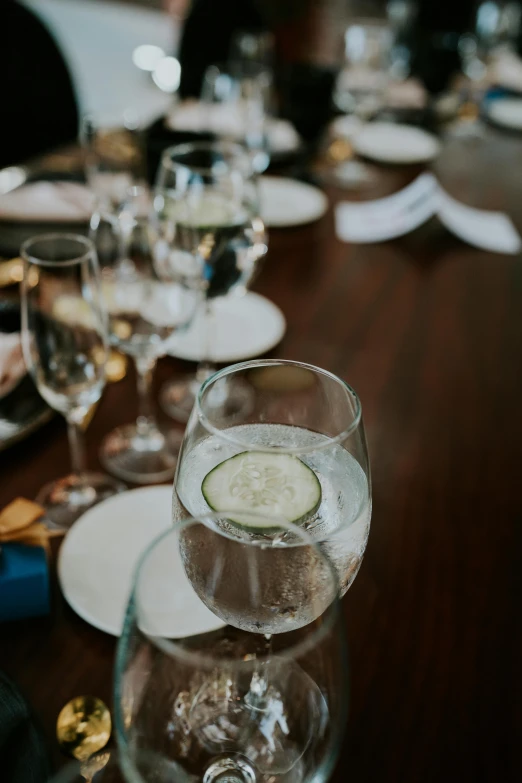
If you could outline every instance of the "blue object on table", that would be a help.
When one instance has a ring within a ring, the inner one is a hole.
[[[0,622],[44,615],[50,612],[50,603],[49,574],[46,552],[42,547],[13,543],[1,544],[0,553]]]

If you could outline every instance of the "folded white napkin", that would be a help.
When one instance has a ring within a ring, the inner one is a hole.
[[[0,333],[0,397],[4,396],[11,391],[25,374],[26,370],[22,352],[21,338],[19,333]]]
[[[47,222],[82,222],[88,220],[92,212],[94,201],[93,194],[85,185],[69,182],[50,182],[41,181],[28,184],[0,196],[0,220]]]
[[[171,112],[165,117],[165,124],[170,130],[200,133],[209,131],[219,135],[240,139],[244,136],[244,115],[239,104],[235,105],[227,103],[208,104],[197,100],[187,100],[177,104]],[[299,135],[291,123],[285,120],[270,117],[266,119],[265,129],[267,134],[269,147],[272,152],[281,153],[294,151],[301,144]]]

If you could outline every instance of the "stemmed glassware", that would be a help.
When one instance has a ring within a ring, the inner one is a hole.
[[[347,701],[347,668],[344,639],[339,617],[337,576],[331,564],[302,530],[275,518],[244,514],[239,524],[279,530],[279,538],[246,542],[223,528],[221,515],[213,514],[179,522],[153,542],[138,565],[116,660],[114,714],[122,767],[129,781],[147,783],[157,779],[139,769],[142,752],[157,754],[172,771],[172,781],[216,783],[324,783],[334,766],[345,724]],[[210,633],[185,637],[175,621],[177,594],[173,564],[180,556],[187,576],[201,600],[228,626]],[[294,539],[294,547],[281,542],[281,538]]]
[[[195,377],[171,382],[162,388],[160,398],[163,409],[175,419],[186,422],[201,384],[212,372],[213,303],[217,297],[244,292],[252,280],[267,249],[264,225],[259,215],[258,191],[249,156],[243,147],[229,142],[202,142],[168,148],[163,155],[158,174],[154,202],[157,221],[165,244],[173,250],[172,259],[193,258],[199,259],[205,284],[205,343],[200,364]]]
[[[126,488],[104,474],[86,472],[82,426],[93,405],[100,400],[105,384],[105,366],[107,355],[107,320],[104,308],[98,264],[95,248],[90,240],[80,235],[51,233],[33,237],[22,244],[21,253],[24,263],[24,276],[22,284],[22,338],[25,361],[38,390],[47,403],[66,418],[71,452],[72,474],[44,486],[35,500],[46,508],[47,517],[58,527],[68,528],[88,507]]]
[[[138,119],[133,112],[127,111],[122,119],[122,127],[106,129],[98,127],[93,116],[88,114],[82,118],[81,136],[85,157],[85,174],[89,187],[106,210],[116,210],[120,208],[130,187],[144,183],[144,153]]]
[[[203,81],[201,99],[208,116],[205,125],[212,132],[221,138],[242,143],[249,152],[254,172],[261,173],[269,166],[270,158],[267,131],[267,120],[270,110],[272,82],[272,74],[267,66],[251,60],[239,60],[223,65],[212,65],[206,70]]]
[[[371,490],[370,471],[360,402],[354,391],[336,376],[314,366],[284,360],[259,360],[230,366],[215,374],[202,385],[187,428],[176,471],[173,516],[175,521],[213,511],[233,510],[234,516],[227,518],[223,512],[222,529],[242,540],[269,543],[282,537],[271,525],[265,530],[238,523],[246,513],[260,513],[285,519],[307,532],[333,563],[337,571],[342,595],[346,592],[356,576],[366,548],[371,516]],[[239,410],[234,401],[238,395],[249,402]],[[291,542],[293,536],[283,536],[283,541]]]
[[[334,89],[333,98],[336,105],[340,110],[354,118],[354,134],[362,123],[370,121],[383,106],[385,95],[389,80],[389,69],[393,40],[392,32],[383,20],[362,18],[356,19],[347,27],[345,34],[345,64],[338,76]],[[336,179],[340,184],[356,187],[372,180],[372,171],[369,166],[353,159],[353,150],[347,142],[343,151],[344,159],[340,161],[335,170]]]
[[[166,437],[156,424],[151,397],[152,376],[157,360],[168,351],[169,338],[189,325],[196,311],[201,295],[199,278],[194,269],[167,263],[164,245],[150,216],[150,198],[146,189],[137,186],[130,189],[124,204],[116,214],[101,210],[94,213],[91,222],[91,235],[97,247],[101,267],[103,295],[109,315],[109,342],[134,360],[137,372],[139,413],[136,423],[116,428],[103,441],[100,454],[102,462],[110,472],[134,483],[153,483],[171,478],[175,467],[177,448],[176,433],[172,432]]]

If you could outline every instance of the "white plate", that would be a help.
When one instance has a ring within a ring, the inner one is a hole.
[[[191,361],[200,361],[206,357],[217,363],[232,363],[264,354],[280,342],[286,331],[286,321],[280,309],[266,298],[248,291],[244,296],[236,297],[232,296],[217,298],[214,303],[215,314],[211,328],[209,357],[203,356],[206,342],[206,326],[203,313],[199,312],[190,328],[185,332],[174,336],[169,342],[169,354],[178,358]]]
[[[69,604],[80,617],[98,629],[117,636],[121,633],[135,567],[141,555],[154,538],[171,526],[172,486],[158,486],[132,490],[112,497],[86,512],[69,531],[61,547],[58,562],[58,576],[63,594]],[[184,637],[216,630],[224,625],[198,598],[186,577],[177,548],[173,548],[165,565],[169,576],[157,571],[157,581],[149,588],[166,598],[160,609],[167,623],[160,631],[167,636]],[[162,589],[162,580],[167,578],[171,589],[174,576],[176,580],[176,591]]]
[[[488,110],[488,116],[495,124],[509,129],[518,130],[522,130],[522,99],[512,98],[505,98],[492,101]]]
[[[433,160],[438,154],[440,150],[440,144],[436,137],[422,129],[407,125],[382,122],[375,122],[366,124],[355,137],[353,142],[354,148],[357,153],[380,163],[395,164],[411,164],[427,162]]]
[[[267,227],[286,227],[303,225],[319,219],[325,214],[328,208],[328,199],[322,191],[315,187],[289,178],[267,176],[263,176],[259,179],[261,207],[261,215]]]

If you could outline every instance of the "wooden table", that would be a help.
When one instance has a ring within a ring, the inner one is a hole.
[[[522,699],[522,491],[522,266],[520,258],[488,254],[463,245],[434,223],[399,241],[375,246],[352,246],[336,241],[331,210],[322,221],[304,228],[272,231],[267,262],[255,287],[281,307],[288,320],[288,333],[272,355],[306,361],[325,367],[351,382],[362,398],[373,471],[374,513],[368,551],[359,575],[344,602],[351,652],[352,695],[347,735],[333,782],[348,783],[439,783],[443,780],[475,783],[521,781]],[[98,695],[110,703],[114,640],[84,623],[65,604],[55,584],[52,615],[48,618],[0,626],[0,665],[22,686],[40,718],[59,762],[53,729],[59,709],[69,698],[85,692]],[[491,131],[485,142],[449,144],[436,167],[446,189],[469,204],[507,210],[522,230],[522,141]],[[32,497],[43,483],[68,471],[68,450],[63,422],[56,419],[28,440],[0,456],[0,504],[5,504],[17,495]],[[112,426],[132,420],[136,403],[133,374],[108,389],[87,434],[91,466],[96,466],[99,440]],[[391,192],[417,173],[387,170],[370,196]],[[157,372],[157,384],[192,366],[165,359]]]

